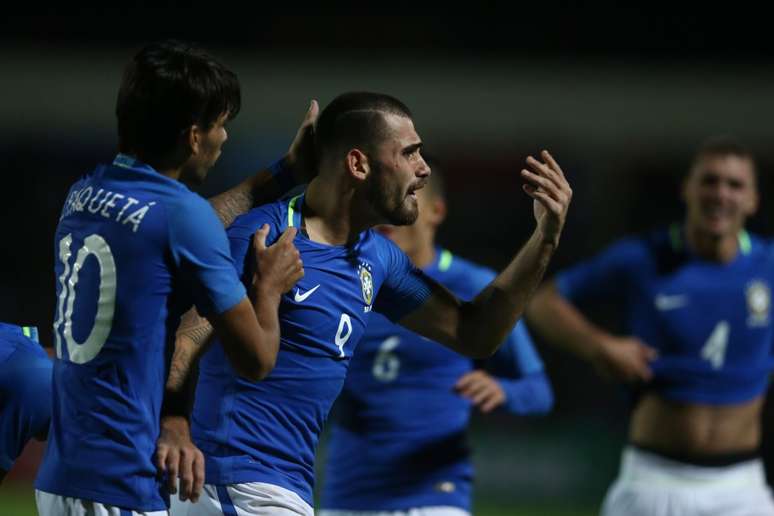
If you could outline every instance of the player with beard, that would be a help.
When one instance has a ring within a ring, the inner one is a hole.
[[[303,193],[291,199],[257,208],[238,218],[228,230],[232,256],[244,282],[251,281],[255,260],[251,237],[257,231],[270,244],[288,228],[299,228],[294,241],[304,262],[305,276],[280,302],[281,347],[272,373],[257,384],[238,377],[220,346],[212,346],[203,357],[192,420],[192,436],[205,455],[206,485],[200,502],[173,509],[172,514],[311,514],[315,448],[329,409],[342,387],[351,357],[373,309],[413,331],[474,359],[491,356],[513,328],[557,247],[572,193],[557,162],[545,151],[542,162],[528,157],[529,170],[522,170],[526,192],[534,199],[535,231],[510,264],[472,301],[464,302],[412,265],[407,256],[393,243],[371,229],[378,224],[410,225],[418,217],[416,191],[423,187],[431,171],[421,155],[422,143],[415,129],[409,109],[394,97],[373,93],[348,93],[335,98],[321,114],[316,127],[317,176]],[[201,333],[179,336],[178,346],[203,346],[205,341]]]

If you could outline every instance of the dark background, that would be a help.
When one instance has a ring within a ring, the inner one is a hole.
[[[365,89],[390,93],[404,100],[413,110],[418,131],[445,173],[451,212],[438,240],[456,253],[500,269],[533,229],[530,200],[521,192],[518,172],[525,156],[548,147],[564,167],[575,191],[571,215],[551,271],[589,256],[620,236],[658,227],[683,217],[678,187],[696,146],[710,135],[732,135],[751,147],[759,161],[763,203],[749,227],[767,236],[773,232],[770,171],[774,163],[770,129],[774,106],[774,58],[770,19],[760,10],[738,2],[721,9],[703,6],[612,8],[553,2],[541,7],[490,3],[474,7],[420,6],[408,3],[293,6],[293,12],[269,12],[261,5],[239,6],[215,2],[190,6],[67,8],[39,6],[7,10],[0,19],[0,172],[2,176],[0,279],[0,320],[40,326],[43,341],[50,344],[54,309],[53,232],[68,186],[97,163],[111,160],[115,150],[114,103],[123,65],[144,42],[172,36],[201,43],[237,71],[243,85],[243,111],[230,127],[230,138],[202,193],[216,193],[284,153],[311,97],[325,104],[340,92]],[[474,425],[480,497],[508,502],[548,503],[561,496],[565,504],[595,505],[614,475],[626,428],[627,396],[620,387],[600,381],[585,364],[540,345],[556,392],[556,411],[546,418],[518,420],[501,416],[477,419]],[[612,321],[606,312],[591,314]]]

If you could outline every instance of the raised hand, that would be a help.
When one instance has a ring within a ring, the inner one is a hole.
[[[523,186],[524,191],[534,199],[533,209],[538,228],[545,240],[554,244],[558,245],[572,196],[572,190],[564,175],[563,171],[547,150],[541,151],[542,162],[530,156],[525,160],[530,169],[522,169],[521,174],[526,182]]]

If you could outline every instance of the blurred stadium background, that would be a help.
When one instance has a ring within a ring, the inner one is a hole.
[[[283,154],[311,97],[324,104],[343,91],[372,90],[393,94],[410,105],[428,151],[440,160],[447,180],[451,214],[439,237],[442,244],[459,254],[497,268],[503,266],[532,228],[531,203],[521,191],[517,173],[525,156],[547,147],[560,160],[576,192],[570,216],[552,271],[588,256],[618,237],[680,219],[679,182],[696,145],[710,135],[731,134],[752,147],[762,173],[763,206],[750,227],[769,236],[774,229],[771,170],[774,165],[771,124],[774,113],[774,49],[767,19],[736,4],[714,12],[710,7],[657,9],[587,7],[554,2],[548,7],[488,6],[432,12],[401,2],[378,6],[300,7],[303,15],[265,13],[215,2],[197,7],[36,8],[25,13],[4,12],[0,25],[0,168],[2,176],[0,279],[0,321],[39,325],[43,342],[50,343],[54,296],[52,236],[68,184],[96,163],[111,160],[115,150],[114,103],[123,64],[139,46],[150,40],[171,36],[200,42],[236,70],[243,84],[243,110],[231,127],[224,154],[201,193],[216,192]],[[549,416],[530,420],[499,416],[477,418],[471,432],[477,468],[477,515],[594,515],[607,484],[613,479],[626,430],[627,392],[614,385],[601,382],[585,364],[540,346],[557,396],[556,410]],[[0,515],[35,514],[31,483],[42,446],[33,444],[0,490]],[[769,470],[774,469],[769,430],[765,449]],[[592,315],[614,322],[604,309]]]

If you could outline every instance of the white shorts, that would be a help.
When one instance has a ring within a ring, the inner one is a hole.
[[[223,486],[205,485],[202,495],[196,503],[186,502],[181,502],[176,494],[172,496],[170,516],[314,516],[313,508],[294,492],[272,484],[256,482]]]
[[[626,447],[623,452],[619,476],[607,493],[602,509],[602,516],[774,516],[774,502],[769,488],[766,483],[762,461],[757,459],[723,467],[702,467],[675,461],[631,447]]]
[[[402,511],[358,511],[336,510],[322,510],[318,512],[319,516],[470,516],[470,513],[457,507],[447,506],[433,506],[431,507],[424,507],[414,508]]]
[[[42,491],[36,490],[35,494],[38,513],[41,516],[168,516],[168,511],[165,510],[161,511],[141,512],[122,509],[118,507],[85,500],[57,495]]]

